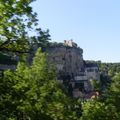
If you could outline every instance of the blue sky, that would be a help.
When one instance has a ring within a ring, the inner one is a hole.
[[[104,62],[120,62],[120,58],[119,54],[120,50],[120,0],[37,0],[36,2],[32,3],[33,9],[34,11],[38,13],[39,24],[42,29],[49,29],[52,41],[62,42],[65,40],[73,39],[84,51],[83,55],[84,59],[89,60],[100,60]]]

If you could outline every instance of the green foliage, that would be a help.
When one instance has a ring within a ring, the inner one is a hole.
[[[32,45],[36,45],[35,44],[39,47],[46,48],[51,45],[48,44],[50,44],[49,41],[50,40],[52,39],[50,39],[49,30],[44,31],[40,29],[36,29],[39,31],[39,35],[37,36],[35,36],[31,37],[31,41]]]
[[[100,92],[101,90],[101,88],[100,81],[92,80],[91,83],[92,87],[93,85],[94,91],[96,91]]]
[[[5,51],[10,52],[8,51],[20,53],[25,53],[29,52],[30,46],[31,41],[32,43],[36,41],[38,43],[42,46],[40,47],[47,45],[48,43],[49,37],[50,37],[48,29],[47,31],[43,31],[38,27],[37,18],[37,14],[33,12],[32,8],[30,5],[34,0],[0,0],[0,51]],[[31,34],[31,33],[33,34],[34,33],[33,37]]]
[[[107,70],[109,75],[111,78],[115,76],[117,72],[118,74],[120,71],[120,63],[104,63],[98,62],[100,63],[97,62],[99,66],[100,70],[100,71]]]
[[[65,45],[63,43],[51,42],[49,46],[52,47],[63,47]]]
[[[102,98],[95,100],[90,100],[83,103],[82,107],[83,111],[82,115],[81,120],[119,120],[120,118],[120,107],[119,103],[120,99],[120,73],[119,73],[114,76],[112,81],[109,87],[106,91],[104,96],[102,96]]]
[[[1,43],[0,47],[5,49],[7,50],[8,48],[14,50],[18,50],[22,51],[27,48],[28,44],[27,39],[28,41],[28,34],[27,30],[28,28],[32,28],[32,25],[37,21],[36,17],[36,13],[32,13],[32,8],[30,7],[30,3],[34,0],[1,0],[0,3],[0,39]]]
[[[114,106],[111,104],[105,105],[104,103],[93,100],[89,100],[91,101],[88,101],[84,103],[83,104],[83,109],[82,118],[81,116],[80,120],[119,120],[119,116],[120,118],[119,113],[118,115],[115,107],[116,106]]]
[[[33,120],[61,120],[72,120],[76,119],[76,112],[72,110],[72,100],[66,96],[56,81],[56,77],[54,68],[50,65],[47,62],[45,53],[40,53],[42,52],[39,48],[34,58],[33,62],[31,66],[28,66],[24,63],[19,63],[17,67],[16,71],[5,71],[4,76],[0,78],[0,95],[1,93],[0,100],[0,109],[1,107],[0,114],[0,119],[12,119],[14,120],[18,119],[28,120],[26,119]]]
[[[120,73],[116,74],[118,75],[115,75],[112,81],[110,88],[108,90],[107,101],[105,102],[109,103],[113,104],[116,108],[118,113],[119,112],[120,114],[120,107],[119,103],[120,99]]]

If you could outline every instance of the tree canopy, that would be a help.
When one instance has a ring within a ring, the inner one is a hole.
[[[24,53],[28,52],[29,47],[30,47],[29,45],[32,40],[34,41],[38,41],[40,43],[44,43],[48,41],[50,36],[48,32],[49,32],[48,30],[46,31],[41,30],[38,26],[38,22],[37,24],[38,19],[37,18],[37,14],[34,12],[33,11],[31,6],[30,5],[34,0],[0,0],[0,51],[5,51],[9,52],[9,51],[13,52]],[[31,33],[34,34],[32,37]]]
[[[46,60],[46,56],[44,52],[43,54],[39,48],[38,50],[33,61],[31,66],[28,66],[24,63],[20,62],[17,67],[16,71],[11,71],[9,70],[4,72],[4,76],[0,78],[0,95],[1,93],[0,102],[0,109],[1,107],[0,114],[0,118],[3,119],[14,119],[12,120],[20,119],[27,120],[25,119],[36,120],[57,120],[61,119],[68,120],[72,120],[76,119],[76,114],[72,101],[62,90],[56,80],[55,70],[54,70],[52,66],[49,65]]]

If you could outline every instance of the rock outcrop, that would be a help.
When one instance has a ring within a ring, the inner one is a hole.
[[[92,91],[93,89],[93,87],[91,83],[92,80],[99,80],[99,70],[97,64],[90,63],[86,63],[83,59],[83,50],[79,47],[78,47],[76,43],[75,43],[71,40],[67,41],[66,39],[64,42],[64,43],[57,43],[49,47],[48,51],[49,53],[48,60],[52,62],[56,67],[57,68],[58,80],[60,83],[64,84],[65,87],[70,91],[71,91],[70,94],[72,94],[73,97],[79,97],[83,96],[84,93],[88,93]]]

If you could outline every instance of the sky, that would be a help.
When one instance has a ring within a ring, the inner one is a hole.
[[[78,44],[78,46],[82,48],[84,52],[83,53],[83,58],[86,60],[100,60],[103,62],[120,62],[120,54],[119,56],[120,50],[120,0],[36,0],[36,2],[32,3],[33,10],[38,13],[39,25],[43,30],[49,29],[52,41],[61,42],[65,41],[63,40],[68,40],[73,39],[74,42]]]

